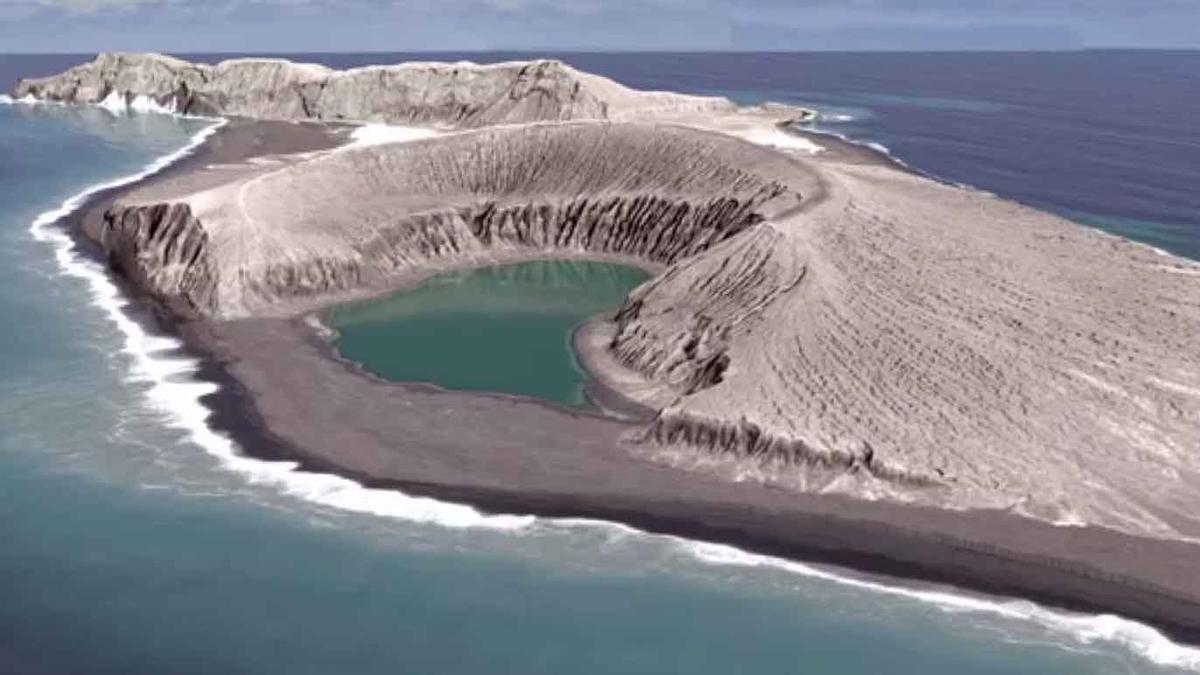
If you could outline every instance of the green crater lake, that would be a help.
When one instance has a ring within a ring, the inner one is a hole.
[[[587,378],[576,362],[570,341],[574,329],[593,315],[614,312],[632,289],[650,277],[648,273],[635,267],[608,263],[576,261],[542,261],[468,270],[436,276],[414,288],[382,298],[335,307],[325,320],[340,333],[335,345],[344,357],[360,363],[369,371],[390,380],[434,383],[447,389],[488,391],[520,394],[574,406],[586,404],[582,388]]]

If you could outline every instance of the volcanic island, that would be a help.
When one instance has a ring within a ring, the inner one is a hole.
[[[1116,613],[1152,623],[1176,637],[1200,643],[1200,338],[1200,265],[986,193],[933,180],[859,145],[803,130],[816,113],[790,105],[739,106],[723,98],[639,91],[553,60],[489,64],[421,62],[340,70],[273,59],[234,59],[210,66],[155,54],[104,54],[57,76],[19,81],[14,99],[68,104],[149,105],[224,121],[191,155],[136,184],[99,194],[63,222],[205,365],[202,376],[222,385],[207,401],[215,424],[252,456],[299,461],[305,470],[335,473],[375,486],[469,504],[485,512],[593,518],[866,573],[1029,598],[1074,610]],[[446,271],[557,259],[621,262],[652,273],[614,312],[589,320],[572,337],[593,406],[580,410],[520,396],[383,380],[338,355],[321,313],[341,303],[403,291]],[[379,128],[395,132],[378,142],[363,141]]]

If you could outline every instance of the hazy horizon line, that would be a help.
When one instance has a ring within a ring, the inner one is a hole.
[[[90,56],[103,53],[144,54],[151,53],[213,55],[331,54],[431,54],[464,53],[492,54],[544,52],[588,54],[923,54],[953,54],[957,53],[978,54],[1060,54],[1098,52],[1155,52],[1159,53],[1188,52],[1200,53],[1200,47],[1089,47],[1026,49],[802,49],[791,50],[771,49],[621,49],[543,46],[518,48],[514,47],[492,48],[381,50],[376,49],[360,50],[307,49],[297,48],[258,51],[232,50],[199,51],[191,50],[132,50],[112,49],[81,51],[0,51],[0,56]]]

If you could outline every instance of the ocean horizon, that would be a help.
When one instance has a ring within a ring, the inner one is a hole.
[[[12,320],[0,373],[4,388],[1,510],[8,548],[1,556],[7,604],[0,612],[0,665],[16,672],[278,672],[389,672],[396,668],[464,672],[722,672],[754,659],[758,670],[851,673],[897,667],[910,672],[1171,672],[1200,669],[1200,650],[1172,642],[1153,628],[1114,617],[1077,615],[1008,599],[877,579],[599,522],[484,514],[468,507],[359,486],[347,479],[296,472],[290,463],[253,460],[209,426],[202,397],[212,392],[174,340],[154,331],[108,273],[55,224],[90,195],[157,171],[197,146],[215,129],[213,120],[8,102],[0,113],[6,251],[0,310]],[[1191,160],[1199,111],[1197,53],[1097,53],[1089,60],[1069,51],[1060,63],[1038,65],[1035,56],[972,58],[938,71],[916,67],[936,54],[884,60],[863,54],[560,54],[556,57],[639,88],[725,95],[741,103],[777,101],[815,106],[826,118],[816,128],[878,149],[931,176],[998,194],[1181,256],[1200,259],[1200,199],[1192,189],[1200,170]],[[1080,84],[1080,72],[1127,79],[1134,97],[1094,110],[1101,93]],[[0,60],[0,78],[67,66],[72,55]],[[322,54],[331,67],[361,65],[382,54]],[[1153,87],[1186,93],[1156,109],[1144,75],[1159,73]],[[1023,87],[980,86],[1018,80]]]

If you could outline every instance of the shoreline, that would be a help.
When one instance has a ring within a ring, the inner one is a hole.
[[[625,420],[636,422],[646,422],[652,420],[657,413],[653,407],[631,397],[606,380],[596,351],[588,348],[589,341],[595,339],[596,334],[605,328],[608,318],[604,315],[598,315],[588,319],[573,330],[569,340],[575,363],[585,376],[584,395],[594,405],[610,415]]]
[[[247,353],[239,347],[222,353],[220,341],[204,334],[204,324],[177,323],[159,311],[152,312],[160,328],[181,338],[187,351],[201,360],[197,378],[218,384],[219,389],[201,400],[213,413],[209,426],[227,432],[250,457],[299,460],[304,470],[335,473],[377,487],[469,503],[485,512],[592,518],[630,524],[650,532],[731,544],[749,551],[809,562],[846,566],[896,578],[909,578],[1005,595],[1024,597],[1077,611],[1104,612],[1108,605],[1089,597],[1104,598],[1103,587],[1115,594],[1125,587],[1124,605],[1139,609],[1125,614],[1148,621],[1191,643],[1200,643],[1200,620],[1189,614],[1197,605],[1116,580],[1100,581],[1080,569],[1064,570],[1035,556],[1024,561],[1005,556],[1006,551],[960,540],[899,531],[909,518],[940,517],[929,509],[862,502],[855,506],[850,500],[812,495],[787,495],[788,499],[807,503],[812,509],[778,513],[769,521],[718,500],[704,504],[672,499],[646,500],[646,495],[616,495],[625,499],[596,500],[564,493],[507,491],[486,485],[454,485],[432,480],[397,480],[346,466],[276,435],[258,409],[264,395],[246,386],[223,356]],[[287,349],[317,349],[316,336],[297,320],[252,320],[251,337],[263,326],[265,336],[288,335],[294,342]],[[948,512],[939,516],[966,521],[971,530],[990,521],[1019,530],[1026,526],[1044,536],[1051,526],[1000,514],[963,514]],[[69,226],[81,223],[114,196],[141,181],[95,193],[65,219]],[[226,138],[219,131],[195,153],[148,179],[153,181],[211,159],[209,142]],[[425,398],[443,398],[442,403],[469,405],[495,397],[451,392],[415,391]],[[712,488],[710,481],[672,470],[671,479],[678,479]],[[69,231],[82,253],[91,245],[76,226]],[[529,400],[501,400],[504,405],[523,415]],[[1101,539],[1138,542],[1137,538],[1110,532]],[[131,293],[140,308],[151,305],[140,294]],[[894,510],[911,512],[894,519],[881,516]],[[397,385],[407,394],[421,385]],[[840,517],[843,508],[863,518]],[[1151,548],[1173,548],[1145,539]],[[1172,611],[1169,600],[1188,605]],[[565,411],[551,410],[549,415],[562,417]],[[637,468],[652,469],[652,465],[636,463]]]
[[[1035,556],[1025,561],[1006,557],[1002,549],[946,537],[906,536],[894,526],[837,517],[838,506],[850,506],[848,498],[805,495],[807,502],[829,501],[805,527],[795,522],[747,522],[754,514],[728,514],[725,504],[715,504],[715,511],[695,511],[692,505],[665,500],[646,510],[643,504],[598,501],[561,494],[516,493],[506,490],[387,478],[348,468],[332,459],[308,453],[304,447],[276,436],[255,408],[256,396],[194,335],[176,331],[187,352],[201,361],[195,376],[220,387],[201,401],[213,413],[207,422],[215,430],[228,434],[248,456],[262,460],[296,462],[298,472],[339,475],[370,489],[394,490],[410,496],[466,505],[488,516],[529,516],[552,519],[588,520],[634,528],[649,535],[671,536],[695,542],[730,546],[747,554],[834,568],[835,574],[901,588],[957,592],[968,598],[978,594],[996,602],[1027,600],[1050,609],[1080,614],[1084,617],[1114,614],[1152,626],[1182,645],[1200,645],[1200,627],[1194,623],[1193,603],[1175,598],[1143,583],[1124,586],[1121,580],[1095,576],[1056,561]],[[465,398],[510,400],[521,405],[536,406],[565,415],[594,418],[592,411],[573,411],[525,397],[468,393]],[[1069,530],[997,513],[980,513],[979,523],[1011,521],[1005,525],[1030,525],[1044,536],[1047,530]],[[390,386],[448,396],[457,394],[431,385],[389,382]],[[1147,611],[1118,611],[1107,600],[1130,591],[1129,606],[1141,606]],[[972,514],[946,512],[951,519],[972,519]],[[1107,530],[1102,534],[1114,539],[1135,539]],[[882,552],[904,550],[922,555],[889,555]],[[1159,604],[1155,597],[1179,608],[1174,611]],[[862,503],[878,515],[877,503]],[[322,350],[330,346],[310,335]],[[855,540],[870,542],[865,551]],[[1147,539],[1150,548],[1160,548]]]
[[[1167,250],[1153,244],[1111,231],[1099,225],[1080,219],[1079,214],[1064,210],[1053,210],[1046,206],[1030,206],[1013,198],[997,195],[987,189],[934,174],[914,166],[896,156],[885,146],[872,142],[854,140],[838,132],[799,127],[790,123],[780,123],[780,130],[806,138],[825,147],[827,151],[833,149],[849,162],[859,162],[884,166],[954,188],[1001,197],[1032,209],[1045,210],[1084,228],[1122,243],[1143,247],[1169,259],[1177,266],[1200,269],[1200,260]]]

